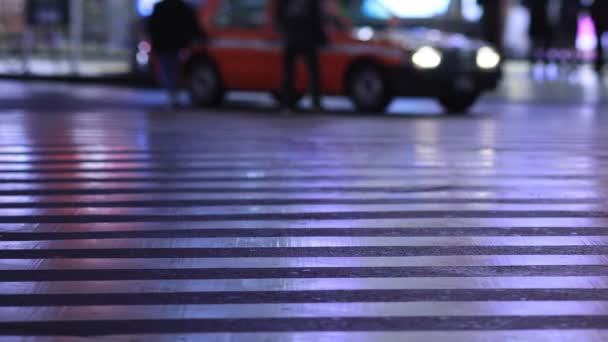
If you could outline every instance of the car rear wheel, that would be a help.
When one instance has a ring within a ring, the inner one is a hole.
[[[224,91],[221,84],[220,76],[213,64],[208,61],[198,61],[191,67],[189,75],[188,84],[189,93],[192,101],[195,105],[205,107],[221,105],[224,95]]]
[[[451,92],[451,93],[440,95],[438,99],[439,102],[448,114],[467,114],[470,109],[475,103],[478,99],[481,93],[477,92],[468,92],[464,93],[458,92]]]
[[[368,112],[383,112],[391,101],[392,99],[386,78],[381,69],[372,65],[367,65],[356,68],[350,75],[348,88],[350,97],[359,111]]]

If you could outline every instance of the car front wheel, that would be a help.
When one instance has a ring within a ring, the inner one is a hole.
[[[480,94],[479,92],[468,92],[464,93],[454,92],[449,93],[440,95],[438,99],[439,102],[448,114],[466,114],[479,98]]]
[[[351,74],[349,78],[349,95],[358,110],[364,112],[383,112],[391,101],[392,97],[390,93],[389,87],[384,74],[381,69],[372,65],[367,65],[356,68]]]
[[[207,107],[220,105],[224,96],[224,92],[222,88],[220,76],[213,64],[208,61],[201,61],[195,63],[190,70],[188,81],[188,87],[190,96],[193,103],[198,106]]]

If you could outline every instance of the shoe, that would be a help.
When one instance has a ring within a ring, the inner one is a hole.
[[[594,69],[599,76],[601,76],[603,72],[604,66],[604,64],[602,63],[597,63],[597,61],[594,65]]]

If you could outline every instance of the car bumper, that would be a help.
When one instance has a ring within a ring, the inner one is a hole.
[[[400,67],[389,70],[388,74],[389,82],[393,94],[397,96],[409,96],[436,97],[442,94],[451,92],[456,93],[480,93],[485,91],[494,90],[498,85],[502,77],[501,67],[487,71],[479,69],[475,70],[447,70],[443,69],[427,70],[421,70],[412,68]]]

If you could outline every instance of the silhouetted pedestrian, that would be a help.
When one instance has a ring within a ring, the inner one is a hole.
[[[196,12],[187,4],[181,0],[163,0],[155,5],[153,13],[149,19],[148,24],[148,32],[151,38],[153,54],[158,62],[159,69],[159,73],[161,84],[165,87],[169,94],[171,106],[177,106],[177,94],[179,87],[179,56],[181,51],[188,46],[198,37],[204,37],[202,30],[197,19]]]
[[[582,7],[580,0],[561,0],[559,27],[561,45],[567,47],[575,47],[577,37],[579,21],[579,17]]]
[[[323,17],[320,0],[278,0],[275,15],[276,24],[282,36],[284,45],[283,54],[283,75],[281,105],[284,109],[292,107],[296,99],[295,90],[295,71],[296,63],[299,57],[305,57],[309,72],[309,84],[315,110],[321,110],[320,91],[320,79],[319,48],[327,43],[327,38],[324,30]]]
[[[483,8],[483,15],[480,21],[483,39],[492,44],[500,51],[502,51],[503,25],[503,19],[504,15],[503,10],[503,4],[501,0],[477,0],[478,4]]]
[[[582,9],[582,5],[580,0],[561,0],[560,3],[558,17],[554,25],[556,34],[555,41],[555,48],[558,49],[559,54],[556,55],[560,62],[564,63],[568,63],[572,66],[576,65],[578,62],[577,46],[576,46],[579,23],[579,17]]]
[[[606,31],[608,31],[608,0],[595,0],[590,9],[591,14],[594,24],[596,33],[597,41],[597,46],[595,62],[595,69],[600,75],[602,71],[605,64],[605,59],[604,48],[602,39]]]
[[[547,61],[547,52],[552,43],[553,37],[553,31],[550,23],[548,9],[549,0],[528,0],[524,2],[530,10],[530,17],[529,36],[532,44],[530,57],[532,62],[539,60]]]

